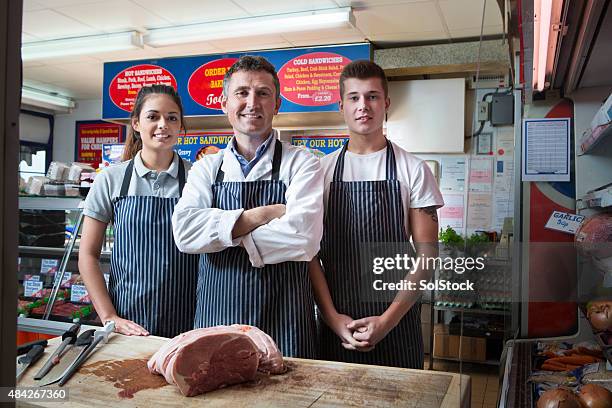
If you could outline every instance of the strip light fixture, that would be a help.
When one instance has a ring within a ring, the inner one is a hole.
[[[295,13],[290,13],[228,20],[153,29],[148,30],[144,37],[145,44],[154,47],[160,47],[177,44],[259,35],[300,31],[311,31],[326,28],[355,27],[355,22],[351,7],[338,8]]]
[[[142,34],[136,31],[125,32],[86,36],[34,42],[23,43],[21,51],[23,61],[30,61],[40,59],[81,55],[95,54],[99,53],[143,48],[143,43]]]
[[[75,101],[68,97],[59,94],[41,90],[27,86],[22,87],[21,103],[37,107],[58,111],[70,111],[76,107]]]
[[[563,28],[561,22],[561,17],[563,0],[534,0],[534,21],[533,32],[534,36],[533,43],[533,89],[541,91],[550,86],[549,82],[554,66],[559,35]]]

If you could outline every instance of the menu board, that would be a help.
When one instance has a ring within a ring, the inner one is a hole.
[[[302,146],[317,156],[321,157],[331,153],[340,148],[349,140],[349,135],[335,135],[331,136],[293,136],[291,139],[291,143],[296,146]]]
[[[103,119],[127,119],[132,108],[137,94],[141,87],[157,83],[165,84],[175,88],[181,97],[185,116],[223,115],[220,104],[222,96],[223,78],[229,68],[239,57],[248,53],[209,55],[120,62],[109,62],[104,64]],[[279,113],[338,111],[339,92],[338,81],[341,70],[352,61],[359,59],[370,59],[371,49],[370,44],[361,44],[307,48],[301,48],[248,52],[249,55],[263,56],[275,66],[279,77],[282,102]]]
[[[204,155],[216,153],[225,148],[234,134],[230,132],[202,132],[190,132],[183,136],[179,136],[175,149],[180,157],[191,162],[194,162],[202,158]]]

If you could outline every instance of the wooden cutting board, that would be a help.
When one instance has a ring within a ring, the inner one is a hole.
[[[373,366],[313,360],[287,358],[288,372],[282,375],[270,376],[262,375],[255,381],[226,388],[194,397],[183,397],[176,386],[167,384],[163,377],[149,374],[145,362],[168,339],[157,337],[134,337],[112,334],[108,343],[98,347],[83,366],[64,387],[68,389],[70,399],[61,403],[20,400],[17,405],[31,407],[150,407],[222,407],[341,407],[352,406],[385,407],[443,408],[470,407],[470,376],[452,373]],[[25,372],[17,386],[21,387],[36,386],[33,376],[44,363],[60,342],[60,337],[50,340],[43,357]]]

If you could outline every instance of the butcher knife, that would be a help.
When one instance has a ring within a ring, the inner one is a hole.
[[[102,342],[105,343],[108,341],[108,336],[114,331],[115,325],[114,321],[110,321],[105,324],[104,329],[96,330],[94,334],[94,339],[92,343],[86,348],[66,371],[59,382],[59,386],[62,386],[66,383],[93,351],[98,344]]]
[[[17,382],[21,376],[29,366],[33,364],[43,355],[44,351],[44,347],[41,345],[34,345],[26,355],[19,358],[17,366],[16,376]]]
[[[40,386],[44,386],[52,384],[60,380],[68,369],[79,357],[87,348],[92,343],[95,329],[90,329],[81,333],[76,340],[76,341],[64,354],[61,358],[59,363],[53,366],[51,370],[45,375],[39,383]]]
[[[16,354],[19,356],[25,354],[30,351],[32,347],[36,345],[40,345],[46,348],[48,341],[45,339],[41,340],[38,340],[27,343],[17,346],[17,349]]]
[[[63,333],[62,338],[62,343],[58,347],[51,355],[46,362],[42,368],[38,371],[34,377],[35,380],[39,380],[43,378],[51,369],[55,365],[59,363],[62,357],[62,354],[68,345],[75,343],[80,329],[80,323],[76,323]]]

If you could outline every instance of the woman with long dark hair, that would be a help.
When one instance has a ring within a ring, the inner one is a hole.
[[[190,163],[181,159],[173,150],[179,135],[184,129],[182,104],[178,95],[172,87],[163,84],[140,88],[131,114],[128,135],[121,164],[107,168],[98,175],[85,202],[83,230],[79,253],[79,269],[95,308],[103,323],[115,321],[115,331],[128,335],[153,335],[172,337],[193,327],[198,264],[198,256],[181,253],[176,247],[172,234],[171,218],[174,207],[181,195]],[[110,279],[107,287],[98,261],[108,223],[113,223],[115,239],[111,257]]]

